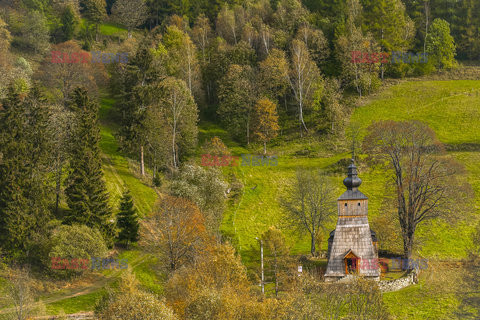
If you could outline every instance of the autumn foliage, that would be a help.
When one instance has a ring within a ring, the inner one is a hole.
[[[141,229],[141,244],[152,251],[162,254],[167,262],[167,269],[174,271],[186,264],[193,262],[207,240],[207,235],[203,216],[198,208],[194,204],[187,200],[170,196],[165,196],[160,202],[151,216],[143,221]]]

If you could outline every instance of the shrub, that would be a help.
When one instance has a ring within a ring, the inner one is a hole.
[[[51,258],[58,257],[71,261],[74,259],[86,259],[90,260],[91,257],[98,257],[102,258],[106,256],[107,248],[101,233],[97,230],[83,225],[62,225],[54,230],[51,239],[50,248],[46,265],[51,267]],[[83,273],[85,270],[79,267],[74,270],[51,269],[55,274],[62,277],[69,277]]]

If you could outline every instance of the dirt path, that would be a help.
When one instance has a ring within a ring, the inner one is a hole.
[[[64,300],[96,292],[115,280],[122,274],[122,270],[116,270],[115,272],[107,276],[105,276],[100,280],[93,283],[91,285],[70,289],[68,293],[57,296],[42,298],[41,297],[39,302],[35,302],[32,306],[33,308],[37,307],[42,303],[46,305],[49,304]],[[136,260],[132,263],[129,264],[132,268],[139,265],[147,259],[147,255],[143,255],[140,259]],[[15,310],[14,306],[9,308],[0,309],[0,314],[13,313]],[[56,295],[53,292],[52,295]]]

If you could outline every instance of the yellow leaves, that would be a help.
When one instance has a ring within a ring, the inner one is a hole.
[[[269,141],[277,136],[277,133],[280,128],[278,124],[278,116],[276,110],[276,104],[267,98],[263,98],[258,100],[256,104],[254,109],[252,129],[253,131],[253,135],[263,142]]]

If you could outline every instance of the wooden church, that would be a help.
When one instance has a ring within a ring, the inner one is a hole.
[[[358,275],[375,280],[379,280],[380,272],[378,266],[378,262],[377,241],[375,233],[370,229],[368,221],[368,198],[361,192],[358,189],[362,182],[357,173],[357,168],[352,158],[352,162],[348,168],[348,177],[343,182],[347,189],[337,200],[338,206],[338,217],[336,229],[330,233],[330,237],[328,243],[328,263],[326,272],[324,276],[326,281],[335,281],[350,275]]]

